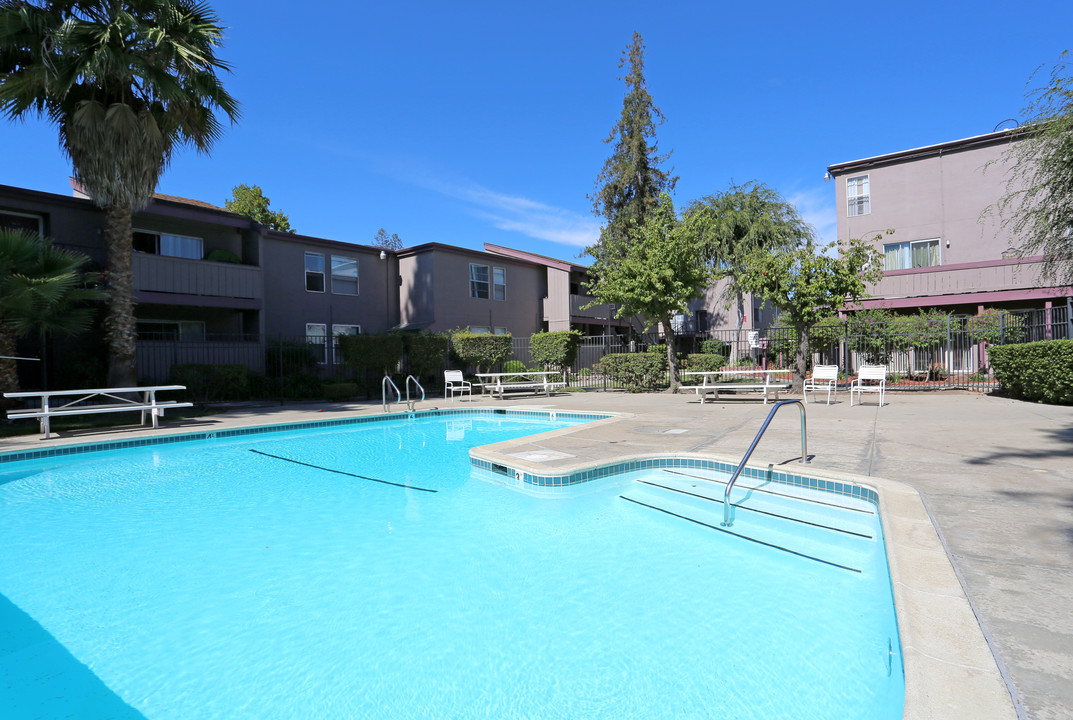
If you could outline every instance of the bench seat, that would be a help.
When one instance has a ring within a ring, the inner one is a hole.
[[[717,383],[709,385],[680,386],[679,390],[687,390],[694,391],[701,399],[701,404],[705,404],[706,394],[713,393],[718,401],[720,391],[751,392],[762,392],[766,405],[770,394],[773,392],[775,401],[778,401],[778,393],[788,391],[792,385],[788,383]]]
[[[194,403],[171,401],[160,401],[155,404],[144,403],[130,404],[124,403],[66,407],[62,409],[50,409],[46,411],[39,408],[6,411],[9,419],[52,417],[58,416],[105,413],[133,411],[140,411],[144,412],[157,409],[162,411],[169,408],[192,407]]]

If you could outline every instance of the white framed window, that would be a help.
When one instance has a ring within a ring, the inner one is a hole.
[[[851,217],[855,216],[866,215],[870,213],[870,186],[868,174],[859,176],[847,178],[847,214]]]
[[[4,229],[18,231],[24,231],[44,236],[44,221],[43,216],[12,211],[4,210],[0,212],[0,229]]]
[[[490,328],[485,326],[470,326],[468,331],[474,334],[490,334]]]
[[[150,254],[189,259],[202,260],[204,255],[202,238],[161,233],[136,229],[133,233],[132,246],[135,251]]]
[[[496,300],[505,300],[506,284],[506,272],[504,268],[493,268],[493,298]]]
[[[358,268],[358,259],[351,257],[332,255],[331,260],[331,270],[332,294],[359,295]]]
[[[510,333],[506,327],[495,327],[493,334],[498,335],[507,335]]]
[[[201,321],[189,321],[138,319],[135,324],[137,338],[141,341],[204,341],[206,337],[205,323]]]
[[[361,333],[361,325],[332,324],[332,338],[333,336],[332,350],[333,364],[342,364],[344,361],[340,347],[339,337],[357,335]]]
[[[305,279],[306,291],[311,292],[325,292],[325,264],[324,255],[319,253],[306,252],[304,256],[305,258]]]
[[[895,270],[939,266],[941,262],[941,256],[940,239],[931,239],[890,244],[884,244],[884,270]]]
[[[489,299],[489,266],[485,265],[470,264],[470,297],[480,299]]]
[[[322,323],[306,323],[306,342],[311,345],[317,363],[322,364],[326,362],[327,325]]]

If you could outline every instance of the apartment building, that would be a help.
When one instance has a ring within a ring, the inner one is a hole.
[[[831,165],[826,169],[835,183],[837,210],[837,236],[840,243],[852,238],[873,238],[884,256],[884,278],[867,289],[871,297],[861,305],[908,312],[918,308],[938,308],[965,315],[975,315],[984,307],[1015,309],[1048,308],[1073,296],[1073,287],[1044,281],[1041,277],[1042,257],[1019,259],[1010,253],[1017,243],[1004,229],[993,205],[1007,192],[1012,169],[1006,151],[1025,137],[1021,131],[1003,131]]]

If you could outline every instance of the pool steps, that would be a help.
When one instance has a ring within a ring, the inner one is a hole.
[[[705,531],[714,530],[739,539],[757,543],[813,561],[855,572],[869,565],[870,556],[883,552],[881,539],[876,537],[878,530],[874,506],[860,500],[813,492],[785,493],[785,485],[769,490],[771,484],[737,485],[731,499],[734,522],[730,528],[722,526],[724,507],[722,498],[727,479],[706,479],[666,473],[647,474],[627,486],[620,496],[645,512],[657,511],[672,522],[689,521]]]

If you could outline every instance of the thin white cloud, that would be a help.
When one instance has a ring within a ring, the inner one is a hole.
[[[527,198],[497,192],[461,177],[447,179],[446,175],[412,167],[402,168],[396,165],[391,173],[400,179],[462,202],[468,212],[501,230],[574,247],[585,247],[596,243],[600,232],[600,225],[594,218]]]
[[[824,244],[837,240],[837,230],[834,191],[829,185],[817,188],[795,192],[788,197],[788,201],[796,206],[803,219],[815,229],[818,239]]]

